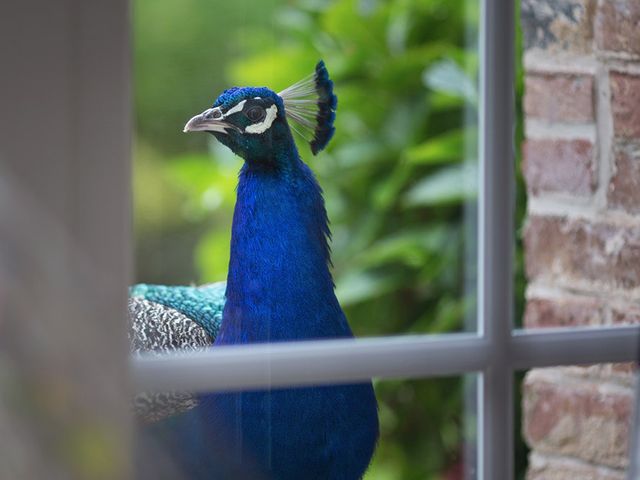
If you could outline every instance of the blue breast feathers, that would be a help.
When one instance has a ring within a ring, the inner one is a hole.
[[[223,301],[220,289],[210,290],[187,287],[136,286],[131,293],[174,309],[190,318],[209,334],[214,347],[271,342],[353,337],[352,332],[335,295],[330,269],[329,228],[321,189],[311,170],[300,158],[284,115],[276,115],[268,125],[263,125],[264,105],[276,110],[305,128],[300,134],[312,134],[311,147],[314,154],[326,146],[333,134],[337,100],[324,63],[320,62],[310,77],[277,94],[267,89],[240,88],[225,91],[214,104],[219,117],[229,114],[221,120],[209,119],[207,111],[186,123],[195,132],[210,127],[217,139],[245,159],[240,175],[233,220],[229,268]],[[145,430],[189,479],[357,480],[363,476],[373,455],[378,436],[377,404],[371,382],[361,384],[320,386],[202,394],[194,395],[194,407],[175,417],[157,423]],[[260,129],[246,127],[253,114]]]

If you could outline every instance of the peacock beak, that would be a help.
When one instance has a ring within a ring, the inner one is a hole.
[[[204,131],[226,133],[229,129],[238,128],[233,125],[223,121],[224,117],[220,109],[216,107],[217,108],[211,108],[206,110],[200,114],[193,117],[187,122],[182,132]]]

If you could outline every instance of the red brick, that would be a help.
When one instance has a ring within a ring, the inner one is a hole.
[[[632,138],[640,138],[640,76],[617,72],[610,72],[611,105],[614,127],[614,134],[619,137]]]
[[[568,327],[598,325],[602,324],[603,313],[602,306],[598,300],[587,297],[578,297],[569,296],[562,298],[547,299],[539,298],[532,298],[527,301],[524,317],[525,328],[531,328]]]
[[[555,369],[562,372],[563,375],[567,375],[567,377],[571,377],[578,378],[583,380],[594,379],[598,380],[602,378],[603,364],[596,364],[594,365],[586,365],[588,366],[579,365],[556,367]]]
[[[608,189],[607,196],[609,205],[615,208],[622,209],[635,214],[640,213],[640,146],[631,147],[630,146],[614,148],[615,172],[612,177]]]
[[[606,0],[599,2],[595,22],[595,35],[596,43],[599,49],[604,50],[640,55],[640,3],[636,0]]]
[[[521,23],[524,37],[525,49],[542,49],[552,53],[559,52],[586,53],[592,51],[593,37],[593,18],[595,11],[595,0],[573,0],[569,2],[560,2],[556,0],[528,0],[522,2],[521,17]]]
[[[630,362],[625,362],[623,363],[607,364],[603,368],[602,373],[602,377],[610,381],[612,381],[632,387],[634,383],[634,375],[637,369],[636,363]]]
[[[523,411],[524,433],[527,443],[540,452],[548,452],[557,455],[568,455],[597,464],[620,468],[627,464],[627,457],[630,417],[633,407],[633,389],[613,386],[605,387],[594,382],[575,381],[567,382],[565,376],[552,374],[552,369],[530,371],[525,378]]]
[[[524,102],[524,109],[528,118],[537,118],[549,122],[580,123],[594,122],[594,84],[593,77],[588,75],[540,74],[529,74],[526,78]]]
[[[640,308],[633,306],[621,307],[617,306],[612,308],[612,323],[616,325],[631,325],[640,323]]]
[[[610,383],[628,387],[632,387],[634,378],[631,374],[636,370],[633,362],[626,362],[624,363],[605,363],[586,366],[576,366],[556,367],[554,370],[562,371],[563,375],[584,380],[599,381],[605,381]]]
[[[523,145],[523,156],[522,169],[530,193],[536,194],[542,191],[568,193],[584,196],[591,194],[595,188],[596,182],[593,147],[591,141],[580,139],[569,140],[559,139],[529,139]]]
[[[624,470],[616,470],[609,468],[604,468],[568,458],[561,458],[532,453],[529,458],[529,466],[526,480],[626,480],[626,475]]]
[[[553,369],[561,372],[565,376],[584,380],[590,380],[596,382],[602,381],[627,387],[632,387],[634,378],[631,374],[635,368],[632,362],[626,363],[605,363],[586,366],[570,366],[556,367]]]
[[[538,279],[544,282],[572,288],[583,288],[605,292],[612,289],[631,289],[640,287],[640,226],[630,227],[615,226],[607,223],[591,223],[585,220],[554,217],[532,216],[528,220],[524,236],[527,275],[531,279]]]

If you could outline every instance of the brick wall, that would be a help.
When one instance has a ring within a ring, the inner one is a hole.
[[[523,172],[528,188],[528,216],[524,232],[528,286],[524,321],[526,328],[607,325],[640,321],[640,0],[522,0],[522,24],[525,41],[525,91],[526,140],[523,146]],[[523,384],[523,432],[532,450],[527,478],[531,480],[622,480],[627,462],[629,425],[633,402],[631,365],[600,365],[588,367],[574,367],[530,370]]]

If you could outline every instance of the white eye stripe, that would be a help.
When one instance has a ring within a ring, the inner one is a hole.
[[[269,129],[273,122],[277,116],[277,106],[274,104],[269,107],[266,111],[266,117],[262,122],[250,125],[245,128],[245,133],[254,133],[259,134],[264,132]]]
[[[240,112],[243,110],[244,105],[246,102],[246,100],[243,100],[237,104],[223,115],[226,117],[235,113]]]

